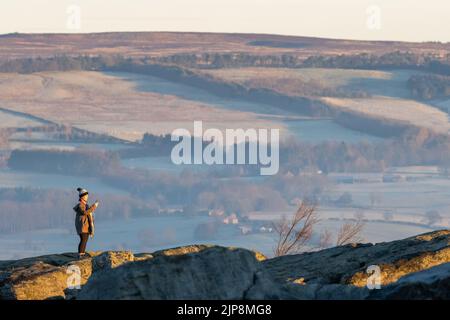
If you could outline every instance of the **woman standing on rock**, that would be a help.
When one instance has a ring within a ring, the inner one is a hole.
[[[93,213],[99,205],[98,200],[91,206],[88,205],[88,190],[81,188],[76,188],[79,193],[79,202],[73,209],[76,213],[75,224],[76,230],[80,238],[80,241],[78,247],[78,251],[80,259],[85,255],[85,251],[89,236],[93,237],[94,233],[94,222]]]

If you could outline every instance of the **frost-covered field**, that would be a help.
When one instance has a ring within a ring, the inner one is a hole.
[[[345,128],[337,124],[331,120],[302,120],[286,121],[287,131],[283,132],[285,137],[290,136],[294,137],[300,140],[312,143],[318,143],[326,141],[344,141],[350,143],[354,143],[363,141],[372,142],[380,141],[383,139],[357,131]]]
[[[346,141],[350,142],[364,140],[375,140],[375,137],[342,127],[329,120],[302,119],[278,108],[273,107],[266,105],[248,102],[235,99],[228,99],[213,95],[203,90],[185,85],[150,76],[126,73],[106,73],[108,74],[129,81],[136,84],[138,90],[142,91],[176,96],[183,99],[207,104],[215,108],[229,110],[238,110],[251,113],[258,117],[280,123],[274,128],[279,128],[282,137],[293,136],[302,140],[312,142],[318,142],[332,139],[333,140]],[[209,126],[218,128],[235,127],[235,124],[209,122]],[[238,124],[242,127],[253,127],[253,124],[240,121]],[[177,125],[188,128],[193,124],[187,123],[182,123]],[[171,126],[167,122],[160,125]]]
[[[30,118],[12,114],[4,111],[0,109],[0,128],[24,128],[43,125],[42,124],[42,122]]]
[[[354,92],[363,91],[371,96],[367,98],[355,98],[333,97],[317,95],[316,97],[326,103],[336,107],[366,114],[370,116],[387,118],[399,121],[405,121],[415,125],[430,128],[442,132],[448,132],[450,124],[446,113],[430,104],[415,101],[411,99],[407,84],[409,77],[415,74],[423,73],[415,70],[395,70],[387,71],[342,69],[306,68],[295,69],[279,68],[232,68],[201,71],[222,79],[239,83],[258,88],[268,88],[286,94],[295,96],[299,94],[298,87],[312,85],[326,89],[338,89],[347,92]]]
[[[450,179],[442,178],[430,178],[428,179],[421,179],[414,181],[403,181],[388,183],[368,183],[340,184],[330,192],[331,197],[335,198],[346,192],[351,194],[353,202],[352,206],[363,207],[370,206],[371,198],[374,200],[374,208],[385,209],[394,209],[401,213],[408,213],[411,215],[420,215],[429,210],[438,210],[443,215],[450,217]]]
[[[99,133],[104,133],[130,141],[141,140],[143,133],[164,134],[171,133],[175,128],[184,127],[196,120],[202,120],[220,128],[227,126],[232,128],[239,127],[270,128],[274,126],[278,127],[282,126],[279,122],[259,118],[255,113],[243,111],[237,107],[233,109],[219,108],[215,105],[203,100],[187,99],[169,92],[165,93],[158,89],[158,85],[153,82],[146,84],[135,82],[131,79],[98,72],[78,71],[68,72],[46,72],[23,75],[15,74],[0,74],[0,99],[4,107],[14,111],[20,112],[55,122],[70,125]],[[156,87],[154,91],[144,90],[144,86]]]
[[[241,128],[279,128],[282,137],[293,135],[303,140],[315,142],[330,139],[346,141],[370,140],[372,137],[342,127],[326,120],[311,120],[267,105],[219,97],[200,89],[150,76],[126,73],[70,72],[46,72],[29,75],[0,75],[0,80],[3,76],[6,80],[0,84],[0,97],[7,108],[90,131],[109,135],[131,141],[139,140],[147,132],[158,135],[171,133],[174,129],[181,128],[192,130],[193,120],[203,120],[205,128],[217,128],[221,130]],[[4,119],[8,125],[32,125],[32,120],[22,117],[0,114],[0,119]],[[22,82],[27,94],[20,96],[11,94],[11,90],[17,90]],[[30,139],[38,135],[34,133]]]
[[[88,143],[67,142],[63,141],[53,141],[45,142],[29,140],[10,140],[9,146],[11,149],[42,150],[58,150],[73,151],[82,149],[101,150],[116,150],[123,149],[125,145],[117,144],[110,144]]]
[[[321,86],[325,88],[338,89],[347,89],[351,91],[355,91],[362,90],[372,95],[378,95],[407,98],[409,94],[406,83],[410,76],[416,74],[420,74],[423,72],[412,70],[394,70],[386,71],[372,70],[312,68],[274,68],[251,67],[247,68],[230,68],[210,70],[203,70],[203,72],[225,80],[257,87],[264,86],[284,93],[296,95],[295,83],[313,83]]]

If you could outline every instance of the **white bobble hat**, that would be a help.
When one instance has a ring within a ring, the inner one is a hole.
[[[80,198],[83,197],[83,196],[88,194],[88,191],[86,189],[82,188],[78,187],[80,188],[77,188],[78,193],[79,191],[79,196]]]

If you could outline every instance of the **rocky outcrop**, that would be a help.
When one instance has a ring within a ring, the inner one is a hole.
[[[192,245],[149,253],[135,254],[125,251],[92,252],[90,257],[79,260],[75,254],[50,255],[14,261],[0,261],[0,299],[450,299],[450,231],[441,230],[397,241],[375,244],[355,244],[318,251],[269,259],[259,253],[240,248],[230,248],[208,245]],[[374,276],[367,273],[369,265],[378,268],[380,289],[369,290],[366,285]],[[73,277],[79,275],[79,288],[71,288]]]
[[[151,259],[128,264],[105,273],[94,274],[90,280],[81,290],[78,296],[79,299],[222,299],[243,299],[246,291],[253,285],[254,275],[259,267],[259,263],[254,252],[245,249],[217,247],[207,247],[195,249],[186,254],[183,249],[158,253]],[[114,283],[110,279],[115,279]]]
[[[369,266],[374,265],[379,266],[381,271],[381,285],[385,286],[408,274],[424,270],[443,263],[450,262],[450,230],[442,230],[397,241],[375,244],[353,244],[304,254],[285,256],[268,260],[263,263],[265,267],[279,282],[295,282],[302,278],[302,283],[309,284],[342,284],[362,287],[366,286],[369,275],[366,271]]]
[[[410,274],[405,276],[395,283],[392,284],[381,290],[374,291],[369,297],[371,299],[388,299],[392,300],[397,299],[419,299],[423,300],[428,299],[450,300],[450,263],[446,263],[426,270]]]
[[[78,274],[81,286],[85,285],[93,273],[114,268],[127,262],[134,261],[134,255],[130,252],[106,252],[104,253],[91,253],[90,258],[79,259],[77,254],[69,253],[31,258],[15,261],[8,261],[0,263],[0,299],[38,300],[43,299],[58,299],[71,298],[76,295],[76,291],[67,289],[72,283],[72,279],[76,280]]]

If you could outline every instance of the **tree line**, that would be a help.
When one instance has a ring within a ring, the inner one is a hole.
[[[442,57],[429,53],[422,53],[403,51],[394,51],[381,54],[367,53],[330,55],[317,55],[311,56],[305,59],[294,54],[282,54],[260,55],[239,52],[233,53],[203,53],[199,54],[181,53],[168,56],[150,57],[145,58],[146,63],[159,63],[169,65],[176,65],[191,68],[197,68],[216,69],[223,68],[256,67],[297,68],[334,68],[367,69],[418,69],[440,74],[450,75],[450,54]]]
[[[450,96],[450,76],[437,75],[433,74],[427,74],[425,75],[415,75],[411,76],[407,83],[407,85],[410,90],[413,97],[419,99],[428,100],[438,98],[445,98]]]
[[[150,65],[175,66],[190,68],[214,68],[259,67],[294,68],[339,68],[362,69],[411,69],[422,70],[437,74],[450,75],[450,53],[442,57],[435,54],[403,51],[394,51],[381,54],[368,53],[325,55],[316,55],[310,56],[305,59],[293,54],[258,55],[249,53],[238,52],[232,53],[182,53],[165,56],[147,56],[140,58],[132,58],[119,55],[56,55],[52,57],[44,58],[38,57],[7,60],[0,65],[0,72],[9,72],[28,73],[46,71],[91,70],[104,70],[132,64],[138,66]]]

